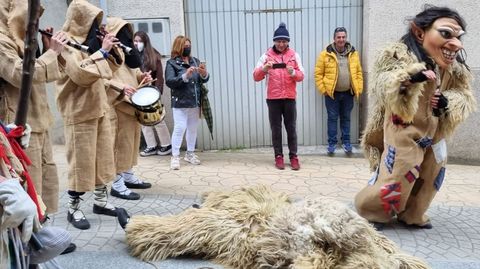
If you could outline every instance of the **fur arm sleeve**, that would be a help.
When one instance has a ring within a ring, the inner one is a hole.
[[[402,82],[410,80],[411,76],[421,71],[426,69],[424,63],[419,63],[414,56],[408,53],[405,45],[397,43],[385,49],[375,63],[374,73],[376,86],[374,90],[377,100],[383,100],[385,106],[393,113],[399,116],[405,122],[411,122],[418,108],[418,99],[422,92],[423,84],[419,83],[414,83],[405,91],[400,91],[400,87]]]
[[[462,65],[457,65],[453,67],[452,83],[450,87],[441,92],[448,100],[448,111],[440,118],[439,132],[447,137],[451,136],[456,128],[461,122],[465,121],[469,114],[475,111],[477,104],[471,88],[472,76],[470,72]]]

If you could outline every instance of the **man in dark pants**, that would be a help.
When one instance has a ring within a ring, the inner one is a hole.
[[[315,68],[315,80],[317,88],[321,94],[325,95],[325,102],[328,118],[328,148],[327,150],[329,154],[334,154],[337,142],[337,128],[338,120],[340,117],[340,126],[342,134],[342,147],[346,153],[352,153],[352,148],[350,138],[350,122],[351,112],[353,108],[353,96],[359,97],[363,90],[363,78],[362,69],[358,53],[352,45],[347,40],[347,30],[343,27],[339,27],[334,30],[334,43],[328,45],[326,49],[322,51],[317,60]]]
[[[272,134],[272,143],[274,148],[275,158],[275,166],[279,169],[285,169],[282,148],[282,116],[287,133],[290,163],[293,170],[299,170],[300,168],[297,152],[296,115],[296,83],[302,81],[304,77],[303,67],[299,56],[289,45],[290,38],[285,23],[281,23],[273,35],[274,46],[268,49],[266,53],[262,55],[258,61],[253,74],[255,81],[260,81],[267,77],[267,103],[269,111],[269,118]]]

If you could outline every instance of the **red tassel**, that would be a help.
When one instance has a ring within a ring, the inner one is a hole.
[[[40,221],[43,221],[45,217],[39,205],[39,202],[37,197],[37,193],[33,182],[28,172],[27,167],[29,165],[31,165],[31,161],[25,153],[20,145],[17,140],[17,138],[21,137],[23,133],[24,128],[22,126],[18,126],[12,130],[7,134],[3,128],[0,128],[7,138],[9,142],[13,152],[20,161],[23,167],[24,171],[22,175],[25,180],[25,184],[27,184],[27,192],[30,197],[33,201],[37,207],[37,211],[38,215]],[[0,156],[4,159],[6,163],[10,164],[10,162],[6,155],[6,154],[3,148],[0,151]]]

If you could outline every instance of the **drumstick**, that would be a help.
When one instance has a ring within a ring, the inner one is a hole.
[[[142,87],[148,84],[155,82],[157,79],[154,79],[146,83],[142,80],[142,81],[138,87],[137,88],[137,89]]]
[[[136,88],[139,88],[143,86],[143,84],[145,81],[147,77],[145,75],[139,84],[140,85]]]

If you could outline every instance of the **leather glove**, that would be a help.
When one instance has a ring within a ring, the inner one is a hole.
[[[35,228],[39,228],[36,205],[34,203],[20,184],[18,179],[9,179],[0,183],[0,206],[2,206],[4,211],[0,221],[1,225],[6,228],[13,228],[22,225],[21,229],[22,231],[22,241],[26,243],[29,241],[35,226]]]
[[[25,149],[29,147],[29,143],[31,135],[31,132],[32,130],[29,124],[25,124],[25,128],[20,139],[20,145]],[[14,129],[18,126],[13,123],[11,123],[6,126],[6,127],[10,129]]]
[[[448,100],[444,95],[440,93],[438,96],[439,98],[437,106],[437,108],[432,111],[434,116],[439,117],[443,114],[447,112],[448,108]]]

